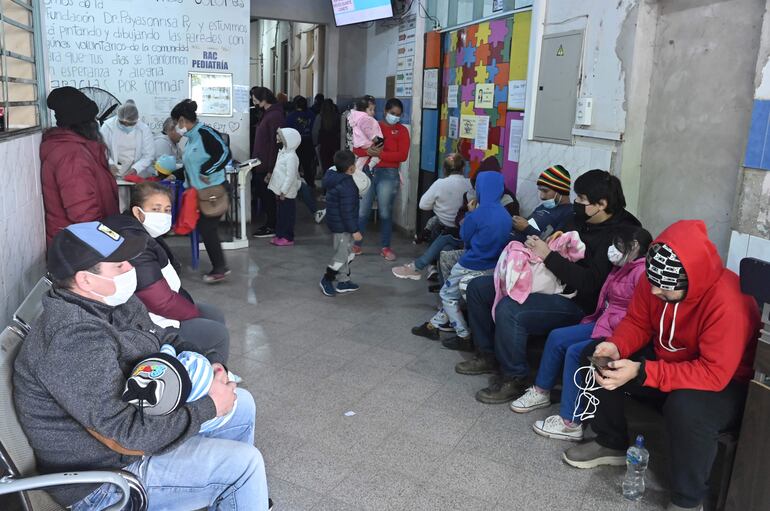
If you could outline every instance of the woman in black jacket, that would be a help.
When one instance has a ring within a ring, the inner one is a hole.
[[[476,358],[456,364],[455,370],[461,374],[483,374],[500,372],[502,377],[476,394],[476,399],[488,404],[504,403],[513,400],[525,391],[529,368],[527,362],[527,339],[530,334],[546,335],[553,329],[576,324],[595,309],[600,291],[612,267],[607,254],[617,227],[621,225],[640,226],[640,222],[630,213],[625,210],[626,203],[619,179],[608,172],[596,169],[586,172],[575,181],[574,188],[577,197],[574,203],[575,217],[568,229],[577,231],[586,246],[585,258],[573,263],[555,252],[551,252],[546,243],[535,236],[529,237],[526,243],[532,252],[544,260],[545,266],[567,287],[562,295],[550,295],[533,293],[521,304],[506,296],[496,305],[494,322],[491,309],[495,296],[493,276],[479,277],[470,283],[467,290],[468,314],[475,347],[478,351]],[[451,338],[444,346],[456,349],[465,348]]]

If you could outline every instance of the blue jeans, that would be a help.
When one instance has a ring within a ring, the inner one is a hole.
[[[560,295],[530,294],[522,305],[508,297],[504,298],[497,304],[495,320],[492,319],[491,311],[495,296],[493,276],[483,276],[475,279],[469,284],[466,294],[470,329],[473,333],[474,343],[479,351],[496,355],[503,377],[513,377],[526,378],[530,372],[527,360],[527,341],[530,334],[544,335],[556,328],[577,324],[585,315],[584,311],[572,301]]]
[[[422,255],[414,261],[416,269],[421,270],[430,264],[436,264],[441,252],[445,250],[452,250],[462,248],[463,244],[461,240],[459,240],[448,234],[442,234],[435,239]]]
[[[392,231],[392,211],[396,195],[400,185],[400,176],[397,168],[382,168],[376,167],[370,187],[360,201],[359,212],[359,231],[364,234],[372,209],[373,202],[376,193],[378,205],[378,215],[380,223],[381,243],[382,248],[390,247]],[[356,242],[356,245],[361,246],[362,242]]]
[[[275,233],[276,237],[286,239],[290,241],[294,241],[294,229],[296,221],[296,200],[288,198],[281,199],[277,197],[277,215]]]
[[[317,204],[315,196],[313,190],[303,181],[299,190],[297,198],[301,200],[307,207],[311,214],[315,214],[317,210]]]
[[[149,511],[167,511],[185,509],[246,510],[267,511],[268,494],[264,463],[261,453],[254,445],[255,403],[250,393],[243,389],[236,389],[238,405],[232,419],[222,428],[193,436],[175,449],[165,454],[150,456],[125,468],[139,477],[148,493]],[[119,491],[110,485],[103,485],[72,507],[72,511],[99,511],[120,500]]]
[[[573,421],[575,413],[575,406],[579,391],[574,381],[575,371],[584,364],[580,355],[587,345],[592,342],[591,336],[595,323],[588,323],[555,329],[549,334],[542,357],[535,382],[536,387],[546,390],[552,390],[556,383],[559,373],[562,372],[563,388],[561,397],[560,416],[564,419]]]

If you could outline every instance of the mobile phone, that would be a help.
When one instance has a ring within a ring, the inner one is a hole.
[[[373,145],[378,146],[383,145],[384,141],[385,140],[381,137],[375,137],[373,140]]]
[[[588,358],[595,368],[602,370],[603,369],[611,369],[608,365],[613,359],[609,357],[605,356],[589,356]]]

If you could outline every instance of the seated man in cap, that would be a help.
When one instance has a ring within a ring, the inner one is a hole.
[[[97,221],[70,225],[54,237],[48,252],[48,269],[54,281],[53,289],[43,298],[43,312],[23,344],[14,366],[14,398],[20,421],[32,447],[41,473],[81,470],[103,470],[124,469],[136,474],[147,490],[151,509],[193,509],[212,506],[265,511],[268,501],[264,462],[254,444],[255,402],[250,394],[229,381],[217,351],[206,354],[215,372],[207,396],[187,403],[165,415],[142,414],[141,410],[121,399],[133,365],[168,344],[178,351],[196,351],[179,339],[177,330],[160,328],[151,321],[141,301],[135,295],[136,273],[129,261],[142,251],[144,243],[137,238],[124,238]],[[62,506],[71,506],[73,511],[100,510],[120,500],[119,490],[109,485],[74,485],[57,487],[49,492]],[[204,423],[232,411],[237,399],[238,405],[226,425],[205,433],[198,433]]]
[[[671,225],[654,242],[648,252],[646,263],[647,278],[639,282],[626,316],[606,341],[589,345],[584,352],[585,356],[606,356],[612,359],[607,368],[595,371],[596,381],[602,388],[593,393],[599,404],[591,424],[597,435],[595,440],[570,448],[563,455],[564,461],[577,468],[591,468],[603,465],[625,465],[628,434],[624,410],[625,394],[640,395],[662,399],[670,454],[671,500],[668,510],[699,510],[707,491],[707,483],[717,451],[717,439],[720,432],[736,427],[742,415],[748,381],[753,374],[752,366],[760,320],[757,304],[753,298],[741,293],[738,276],[724,268],[716,248],[708,238],[705,224],[698,220],[684,220]]]
[[[128,100],[117,108],[117,115],[107,120],[100,129],[101,134],[108,149],[110,170],[117,177],[124,177],[128,175],[137,175],[144,178],[155,175],[155,170],[152,165],[155,159],[155,152],[153,136],[149,127],[139,119],[139,113],[134,100]]]
[[[571,222],[574,213],[570,198],[571,177],[569,171],[560,165],[554,165],[541,173],[537,181],[537,187],[541,204],[536,207],[528,219],[520,216],[513,216],[513,228],[512,239],[524,243],[528,236],[535,235],[544,239],[557,231],[563,230],[566,223]]]

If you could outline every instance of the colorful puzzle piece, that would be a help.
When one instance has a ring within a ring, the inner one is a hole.
[[[489,22],[490,30],[490,35],[488,39],[489,44],[502,43],[504,42],[510,32],[509,23],[507,20],[497,20]]]
[[[490,121],[490,123],[489,121],[490,126],[497,126],[500,121],[501,115],[498,109],[494,108],[486,110],[485,109],[485,114],[490,116]]]
[[[497,65],[498,73],[495,77],[494,83],[499,86],[507,86],[509,77],[509,63],[502,63]]]
[[[442,134],[439,138],[439,147],[446,147],[447,141],[447,136],[443,135]]]
[[[491,145],[488,149],[484,151],[484,154],[483,159],[485,159],[491,156],[494,157],[498,157],[499,153],[500,153],[500,149],[499,145]]]
[[[461,103],[460,112],[461,115],[473,115],[474,113],[473,103],[473,99],[469,102],[463,102]]]
[[[495,91],[494,100],[496,106],[500,103],[507,103],[508,85],[507,87],[507,83],[505,86],[495,85]]]
[[[447,136],[448,134],[448,119],[444,118],[442,118],[439,125],[439,134],[442,136]]]
[[[477,29],[475,35],[476,46],[480,46],[489,42],[489,36],[491,35],[490,22],[485,22],[477,25]]]
[[[462,66],[462,75],[463,73],[462,81],[463,85],[475,83],[476,79],[476,70],[474,66]]]
[[[490,145],[500,145],[501,133],[504,127],[498,126],[493,126],[495,127],[490,127],[488,135],[488,140]]]
[[[494,64],[486,66],[487,78],[485,81],[494,83],[495,82],[495,78],[499,71],[497,67],[497,65]]]
[[[475,83],[468,83],[461,86],[462,89],[461,94],[461,103],[469,102],[473,102],[475,98]]]
[[[441,110],[440,119],[442,119],[443,120],[448,118],[448,109],[446,105],[447,104],[443,104]]]
[[[464,49],[462,48],[458,48],[455,53],[455,59],[454,66],[459,67],[463,66],[464,53]]]
[[[460,30],[464,41],[464,46],[475,46],[476,34],[478,29],[478,25],[472,25],[468,27]]]
[[[464,50],[463,62],[463,66],[474,66],[476,62],[475,51],[476,53],[476,47],[465,47]]]
[[[475,66],[475,73],[474,82],[478,84],[487,83],[489,79],[488,67],[482,64],[478,64],[480,65]]]
[[[484,65],[489,64],[489,59],[491,52],[490,47],[487,43],[477,47],[476,51],[476,55],[477,63],[484,64]]]

